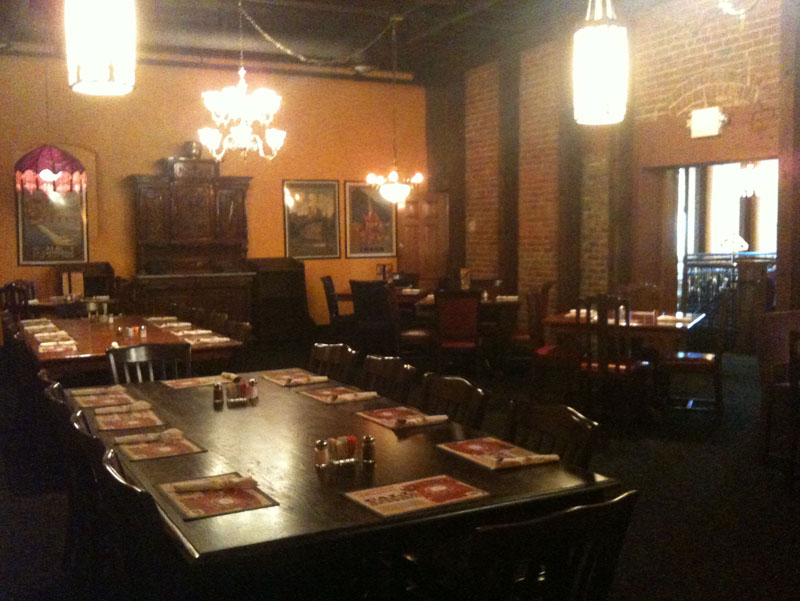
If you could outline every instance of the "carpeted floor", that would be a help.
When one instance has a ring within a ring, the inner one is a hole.
[[[607,436],[592,465],[595,471],[615,477],[642,492],[621,558],[612,597],[616,601],[716,601],[800,600],[800,496],[760,462],[758,455],[758,394],[755,358],[729,355],[724,362],[726,411],[723,421],[716,427],[704,417],[682,413],[669,413],[662,421],[634,434]],[[65,495],[53,485],[53,478],[40,482],[32,471],[38,460],[34,453],[6,422],[0,431],[4,449],[0,461],[0,601],[23,601],[68,598],[60,568],[60,555],[67,512]],[[523,378],[511,377],[499,383],[489,383],[497,398],[528,397]],[[486,427],[499,433],[503,422],[503,403],[496,401]],[[14,400],[2,397],[5,410]]]

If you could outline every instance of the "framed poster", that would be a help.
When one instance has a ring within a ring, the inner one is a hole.
[[[17,209],[18,261],[21,265],[53,265],[88,261],[87,194],[87,181],[86,172],[81,163],[74,157],[54,146],[40,146],[22,157],[15,165]]]
[[[283,180],[285,246],[286,256],[298,259],[336,258],[340,257],[339,228],[339,180]]]
[[[396,205],[384,199],[374,186],[361,182],[345,182],[346,210],[346,257],[390,257],[396,255]]]

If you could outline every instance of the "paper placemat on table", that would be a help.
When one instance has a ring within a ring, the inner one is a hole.
[[[207,376],[168,380],[162,380],[161,382],[165,385],[173,389],[181,389],[211,385],[228,381],[228,379],[219,375],[212,376]]]
[[[227,337],[214,335],[209,335],[189,336],[185,335],[185,331],[178,334],[192,346],[209,345],[226,343],[231,341],[231,339]]]
[[[60,352],[73,351],[77,351],[77,343],[74,341],[50,341],[48,342],[40,342],[38,348],[38,353]]]
[[[73,397],[78,396],[86,395],[109,394],[125,392],[124,386],[117,384],[117,385],[89,387],[71,388],[69,390]]]
[[[26,319],[20,320],[20,324],[25,328],[25,326],[31,326],[51,324],[51,319],[42,317],[44,318],[38,318]]]
[[[393,407],[395,408],[381,409],[359,412],[357,414],[369,420],[394,430],[443,423],[449,420],[447,415],[427,415],[415,409],[407,407]]]
[[[539,465],[559,461],[559,456],[554,454],[539,454],[492,437],[484,437],[475,439],[438,444],[439,448],[467,459],[491,470],[518,467],[528,465]]]
[[[302,391],[301,394],[305,395],[327,404],[335,404],[358,401],[367,400],[378,396],[377,392],[371,391],[361,391],[355,387],[345,386],[336,386]]]
[[[23,326],[23,330],[27,333],[55,332],[58,331],[58,327],[52,323],[48,323],[46,324]]]
[[[134,461],[167,457],[205,452],[205,449],[186,438],[181,437],[168,440],[160,440],[148,442],[121,444],[118,445],[119,449],[130,459]]]
[[[344,495],[381,516],[396,515],[435,507],[452,503],[471,500],[482,497],[488,496],[489,493],[446,475],[440,475],[432,477],[347,493]]]
[[[239,473],[224,474],[185,481],[168,483],[159,485],[168,498],[180,511],[186,520],[190,520],[279,505],[277,501],[259,489],[253,478],[243,478]],[[195,490],[206,486],[210,488],[206,490]],[[218,484],[223,488],[215,488]],[[181,489],[189,490],[181,493]]]
[[[264,379],[284,387],[301,386],[311,384],[320,383],[328,381],[327,376],[320,376],[302,368],[286,368],[288,369],[272,370],[266,371],[261,375]]]
[[[38,332],[34,334],[34,338],[39,342],[50,341],[54,341],[75,342],[73,338],[69,334],[69,333],[63,330],[58,330],[56,331]]]
[[[148,410],[123,413],[103,414],[99,415],[95,414],[94,418],[99,430],[108,430],[131,429],[150,427],[163,425],[163,421],[151,410]]]
[[[73,395],[74,400],[80,407],[85,408],[102,407],[117,406],[133,404],[136,400],[125,392],[115,392],[92,394],[87,394]]]
[[[170,322],[177,322],[178,320],[177,316],[149,316],[144,318],[145,320],[150,322],[157,326],[159,323]]]

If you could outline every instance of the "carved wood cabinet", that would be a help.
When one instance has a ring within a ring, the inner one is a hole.
[[[170,163],[166,175],[132,175],[131,179],[135,192],[135,214],[137,245],[137,273],[144,274],[219,272],[240,270],[247,254],[247,236],[246,195],[251,177],[219,176],[214,161],[183,161]]]

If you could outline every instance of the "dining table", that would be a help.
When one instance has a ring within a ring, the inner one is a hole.
[[[477,524],[527,518],[560,508],[605,499],[621,485],[613,478],[570,468],[560,462],[492,470],[436,446],[442,443],[470,440],[487,434],[442,417],[417,427],[393,429],[360,415],[365,412],[399,406],[380,395],[341,402],[322,402],[329,390],[343,385],[331,381],[291,387],[265,380],[263,372],[240,374],[242,381],[257,380],[257,396],[245,405],[214,407],[212,385],[177,387],[161,382],[130,384],[123,389],[134,401],[147,401],[163,425],[133,430],[99,430],[95,409],[84,407],[90,426],[108,448],[120,448],[115,441],[119,435],[176,428],[201,451],[155,459],[134,460],[118,452],[126,477],[151,494],[190,565],[224,565],[247,558],[256,559],[265,566],[320,555],[335,559],[339,554],[393,551],[438,543],[449,535],[465,534]],[[260,508],[195,519],[189,517],[168,493],[174,483],[230,473],[252,477],[271,503]],[[384,516],[347,496],[361,491],[429,478],[451,478],[482,493],[463,501]],[[317,441],[344,436],[372,437],[374,464],[363,462],[359,453],[351,463],[318,467]],[[70,392],[68,401],[74,405],[79,397]]]
[[[148,343],[175,343],[188,341],[176,329],[157,325],[161,323],[142,315],[118,315],[111,319],[107,316],[99,316],[76,318],[42,318],[22,322],[22,330],[25,342],[43,368],[47,369],[52,378],[57,379],[66,374],[107,370],[106,350],[115,343],[120,347]],[[214,342],[192,342],[192,361],[212,361],[228,359],[242,343],[226,336],[217,335]],[[64,342],[73,341],[61,348],[47,349],[47,343],[53,342],[45,335],[57,333],[64,337]]]
[[[699,325],[706,317],[704,313],[691,314],[687,313],[660,313],[653,311],[631,311],[629,330],[631,338],[644,348],[654,349],[660,356],[665,356],[685,349],[688,337],[691,331]],[[574,310],[566,313],[558,313],[547,316],[543,321],[548,333],[548,339],[557,339],[563,336],[575,336],[578,328],[585,324],[585,314],[580,318],[584,321],[579,323]],[[614,326],[610,320],[609,325]]]

